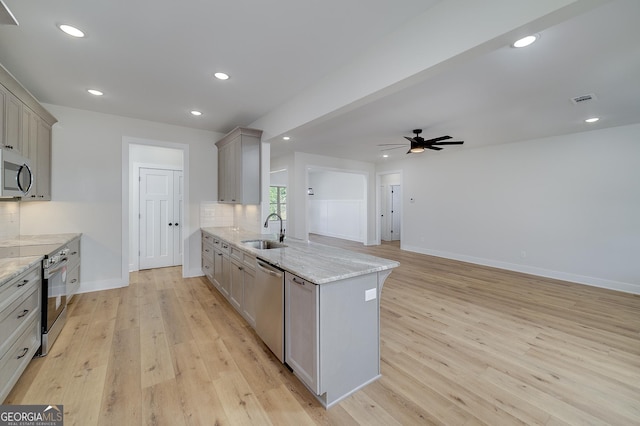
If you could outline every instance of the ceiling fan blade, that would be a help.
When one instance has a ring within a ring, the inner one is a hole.
[[[405,145],[403,146],[398,146],[390,148],[386,148],[379,150],[382,151],[387,151],[401,148],[405,148],[407,146]]]
[[[451,139],[452,137],[447,135],[445,136],[443,136],[427,140],[424,141],[424,143],[430,144],[444,140]]]
[[[376,146],[406,146],[406,143],[402,143],[404,144],[379,144]]]
[[[459,145],[464,143],[464,141],[450,141],[448,142],[437,142],[430,145]]]
[[[436,146],[426,145],[425,145],[424,148],[427,149],[437,150],[441,150],[444,149]]]
[[[417,142],[414,138],[406,137],[407,136],[403,137],[413,143],[417,143],[418,141]]]

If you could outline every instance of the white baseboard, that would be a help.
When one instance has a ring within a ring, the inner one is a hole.
[[[188,270],[186,275],[185,278],[190,278],[204,276],[204,274],[201,269],[201,268],[197,267],[199,268],[193,268]]]
[[[628,283],[609,280],[558,271],[549,270],[536,267],[505,262],[452,253],[426,249],[419,247],[401,244],[401,249],[418,253],[476,264],[524,273],[549,278],[619,291],[635,294],[640,294],[640,284]]]
[[[110,280],[105,280],[86,282],[81,282],[79,288],[78,293],[85,293],[97,291],[107,290],[119,288],[128,286],[128,282],[124,282],[123,280],[119,279],[112,279]]]
[[[328,232],[320,232],[316,230],[310,230],[310,233],[316,234],[318,235],[336,238],[357,242],[363,243],[363,239],[356,237],[352,235],[346,235]]]

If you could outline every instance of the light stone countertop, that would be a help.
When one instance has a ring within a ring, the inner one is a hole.
[[[321,244],[303,241],[286,237],[284,243],[288,247],[275,249],[261,250],[250,247],[242,243],[243,240],[262,239],[277,241],[277,234],[261,234],[230,227],[206,227],[201,230],[224,240],[243,251],[254,255],[268,263],[290,272],[302,278],[315,284],[322,284],[358,276],[391,269],[400,266],[399,262]]]
[[[0,239],[0,286],[29,269],[33,265],[42,261],[44,255],[52,252],[83,234],[77,233],[65,233],[63,234],[23,235],[10,238]]]
[[[11,280],[26,271],[34,265],[39,264],[42,260],[43,256],[21,256],[23,257],[5,258],[0,258],[0,286]]]

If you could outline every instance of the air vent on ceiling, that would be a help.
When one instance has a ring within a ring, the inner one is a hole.
[[[594,100],[596,100],[596,95],[594,94],[586,94],[584,95],[583,95],[571,98],[572,103],[576,105],[581,103],[588,102]]]

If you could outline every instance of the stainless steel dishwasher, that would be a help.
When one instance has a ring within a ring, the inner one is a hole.
[[[261,259],[257,259],[257,265],[255,279],[256,311],[255,315],[256,331],[259,336],[281,362],[284,362],[284,271],[267,263]]]

